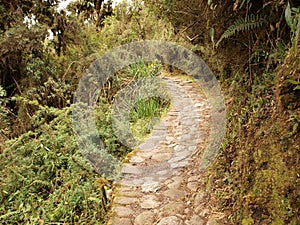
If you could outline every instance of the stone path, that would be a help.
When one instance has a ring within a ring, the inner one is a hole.
[[[120,182],[115,185],[111,216],[108,225],[205,225],[222,224],[223,215],[215,211],[214,205],[210,195],[201,184],[201,171],[199,170],[201,161],[201,156],[206,146],[210,128],[210,107],[205,97],[201,92],[197,84],[189,81],[184,81],[177,78],[163,78],[167,85],[172,96],[172,107],[165,118],[156,126],[147,140],[138,147],[138,151],[130,158],[128,163],[124,164],[122,170],[123,176]]]

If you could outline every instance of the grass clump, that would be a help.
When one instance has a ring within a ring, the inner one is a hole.
[[[136,138],[140,141],[143,141],[155,126],[159,123],[160,119],[164,117],[167,113],[170,106],[170,102],[167,100],[162,99],[157,97],[151,97],[153,98],[143,99],[137,102],[132,109],[130,113],[130,119],[131,131]]]

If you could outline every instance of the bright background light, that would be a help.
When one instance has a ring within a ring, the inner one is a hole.
[[[61,1],[60,1],[58,9],[59,11],[62,10],[66,10],[66,8],[70,2],[75,1],[77,0],[63,0]],[[113,0],[112,3],[113,1],[113,6],[114,6],[119,3],[123,1],[124,0]],[[103,1],[106,3],[108,0]],[[129,1],[131,0],[127,0]]]

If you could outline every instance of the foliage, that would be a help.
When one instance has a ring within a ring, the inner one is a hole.
[[[287,23],[287,24],[290,28],[292,33],[292,45],[294,49],[296,49],[296,45],[298,40],[296,39],[298,38],[296,34],[300,31],[298,30],[297,29],[297,25],[299,21],[300,7],[296,8],[291,8],[289,1],[288,3],[285,10],[285,19]],[[292,13],[296,15],[293,17],[292,18]]]
[[[124,88],[131,88],[127,92],[128,99],[124,98],[121,99],[126,106],[124,107],[130,107],[129,117],[131,128],[131,133],[128,129],[123,131],[123,136],[128,132],[132,134],[134,139],[140,140],[148,134],[152,128],[150,125],[159,121],[160,118],[169,106],[169,101],[167,99],[143,97],[143,90],[147,89],[148,93],[157,88],[157,86],[151,87],[152,83],[145,87],[140,87],[134,83],[144,78],[157,76],[161,70],[161,65],[157,63],[150,63],[138,62],[125,68],[117,75],[112,78],[109,83],[107,83],[103,89],[98,102],[97,112],[96,114],[98,131],[105,148],[114,156],[122,160],[132,149],[122,145],[115,135],[111,122],[112,117],[112,113],[116,116],[122,106],[120,106],[116,100]],[[134,93],[140,97],[139,101],[132,105],[131,99],[134,97],[130,96]],[[123,126],[123,122],[121,119],[115,122],[121,126]],[[141,122],[143,124],[143,128],[139,127]],[[136,131],[141,131],[140,133]]]
[[[82,17],[84,21],[89,21],[95,24],[95,26],[97,29],[103,26],[103,22],[105,18],[110,16],[113,14],[112,1],[113,0],[107,0],[109,1],[105,2],[102,0],[86,0],[82,1],[79,1],[74,3],[76,9],[76,13],[79,15],[83,15]]]
[[[124,1],[115,7],[114,11],[114,15],[106,19],[103,23],[104,25],[100,32],[101,36],[99,41],[103,44],[103,49],[111,49],[117,46],[134,41],[148,40],[152,39],[159,40],[163,40],[167,41],[176,40],[173,27],[170,22],[169,22],[164,18],[155,16],[155,13],[148,8],[143,6],[139,1],[135,1],[133,5],[130,5]]]
[[[33,224],[54,222],[78,224],[83,224],[100,223],[104,220],[107,206],[106,198],[102,184],[96,181],[97,176],[93,172],[91,168],[81,156],[77,149],[75,139],[71,132],[70,107],[62,110],[49,107],[41,107],[36,116],[36,121],[41,124],[38,128],[23,134],[18,138],[7,141],[5,151],[0,155],[1,181],[1,215],[0,220],[2,224],[22,223],[23,224]],[[53,115],[54,119],[48,123],[43,122],[43,110]]]
[[[131,132],[132,132],[134,137],[138,139],[140,142],[144,140],[146,136],[150,133],[157,123],[159,123],[161,117],[162,118],[167,112],[168,107],[169,108],[170,104],[167,100],[153,97],[154,98],[143,99],[137,102],[134,106],[130,113]]]
[[[0,88],[0,122],[1,120],[0,129],[0,154],[2,151],[3,146],[2,145],[3,141],[8,138],[10,131],[11,133],[10,126],[10,120],[9,115],[10,117],[10,111],[8,107],[7,106],[8,101],[6,97],[6,91],[1,85]]]
[[[261,15],[256,15],[250,14],[249,16],[243,19],[240,19],[234,22],[235,23],[231,26],[225,31],[217,42],[216,45],[217,48],[219,44],[220,44],[222,40],[226,39],[234,35],[239,32],[245,31],[246,32],[262,26],[263,24],[263,19],[259,16]]]
[[[245,82],[248,77],[244,74],[236,74],[235,77],[228,78],[222,82],[227,97],[228,117],[228,129],[222,152],[210,171],[212,186],[217,189],[222,208],[230,207],[232,211],[230,216],[232,224],[298,224],[300,220],[298,199],[299,193],[299,178],[298,173],[299,169],[299,153],[297,149],[299,145],[299,123],[297,119],[299,115],[299,93],[289,81],[296,79],[297,59],[292,50],[287,57],[284,64],[279,66],[276,74],[271,71],[266,71],[261,75],[255,75],[250,86]]]
[[[297,1],[279,1],[227,0],[205,1],[135,1],[131,4],[124,2],[111,11],[110,3],[105,5],[102,1],[80,1],[70,5],[71,15],[56,11],[58,1],[32,1],[0,1],[0,121],[0,167],[1,171],[0,224],[45,224],[49,223],[100,224],[105,222],[110,203],[106,191],[111,185],[96,174],[98,165],[90,166],[78,150],[72,131],[70,116],[73,95],[79,80],[87,67],[100,55],[121,44],[148,39],[172,41],[188,46],[205,59],[215,72],[224,90],[228,109],[228,129],[221,154],[207,174],[206,182],[212,182],[211,189],[219,198],[220,205],[234,224],[299,224],[299,213],[299,127],[299,50],[296,41],[298,8]],[[98,133],[90,135],[99,135],[106,150],[118,159],[122,159],[132,150],[122,144],[115,135],[111,122],[112,106],[119,91],[138,79],[157,75],[162,69],[160,64],[139,62],[121,70],[107,81],[101,91],[95,111]],[[140,138],[145,136],[170,106],[170,102],[159,98],[144,98],[137,102],[130,112],[132,133]],[[219,37],[218,52],[211,48],[212,37]],[[54,33],[54,40],[45,39],[49,28]],[[233,42],[219,43],[239,32]],[[294,49],[287,52],[291,36],[295,39],[292,44]],[[97,149],[92,146],[86,150],[92,153]],[[29,22],[34,17],[37,23]]]

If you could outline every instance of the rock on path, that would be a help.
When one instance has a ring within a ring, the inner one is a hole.
[[[163,78],[167,85],[172,98],[172,107],[160,124],[156,126],[147,140],[139,146],[138,151],[130,158],[129,163],[124,164],[122,170],[123,176],[120,182],[115,185],[115,193],[112,206],[111,217],[107,225],[198,225],[221,224],[222,214],[214,212],[214,206],[209,204],[210,196],[201,185],[201,173],[199,170],[202,153],[206,146],[210,128],[210,106],[197,84],[190,81],[184,81],[177,78]]]

